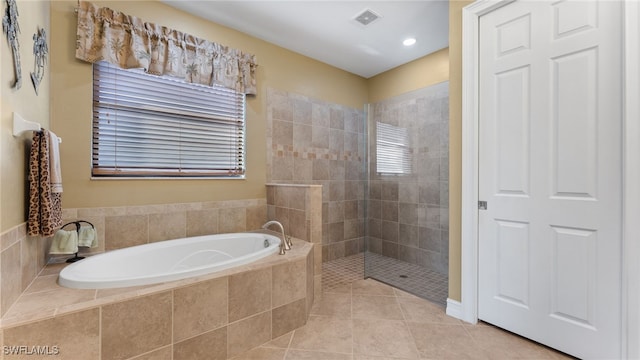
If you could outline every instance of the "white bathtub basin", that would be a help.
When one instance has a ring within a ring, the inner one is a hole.
[[[89,257],[67,266],[60,273],[58,282],[61,286],[80,289],[98,289],[146,285],[182,279],[211,273],[247,263],[278,252],[280,241],[279,237],[258,233],[234,233],[202,236],[158,242],[116,250]]]

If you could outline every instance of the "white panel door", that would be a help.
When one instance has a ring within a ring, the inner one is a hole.
[[[517,1],[480,17],[480,62],[479,199],[488,202],[487,210],[479,210],[479,315],[480,319],[581,358],[616,358],[620,357],[621,305],[621,84],[621,5],[619,1]]]

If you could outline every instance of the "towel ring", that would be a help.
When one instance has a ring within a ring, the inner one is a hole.
[[[61,226],[60,230],[61,229],[68,225],[75,224],[78,235],[80,234],[81,223],[85,223],[90,225],[95,230],[95,226],[90,222],[85,220],[77,220],[79,221],[75,221],[67,223]],[[72,263],[76,262],[85,258],[85,257],[78,256],[78,252],[77,251],[73,257],[66,260],[67,263]]]

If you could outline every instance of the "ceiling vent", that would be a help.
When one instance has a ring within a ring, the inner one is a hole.
[[[365,10],[355,17],[354,20],[363,25],[366,26],[372,23],[380,18],[381,16],[369,9],[365,9]]]

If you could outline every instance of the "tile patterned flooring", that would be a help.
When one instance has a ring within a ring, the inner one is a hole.
[[[458,359],[572,359],[565,355],[487,324],[470,325],[445,315],[444,307],[372,279],[362,280],[362,269],[358,270],[353,261],[343,261],[344,272],[342,277],[327,263],[323,265],[324,276],[322,297],[316,300],[306,325],[266,344],[234,358],[236,360],[340,360]]]
[[[365,271],[368,276],[377,280],[394,286],[412,294],[445,306],[448,293],[448,280],[447,276],[416,265],[374,253],[367,252],[323,263],[323,289],[330,289],[355,280],[363,279]],[[367,257],[366,266],[366,271],[364,261]]]

